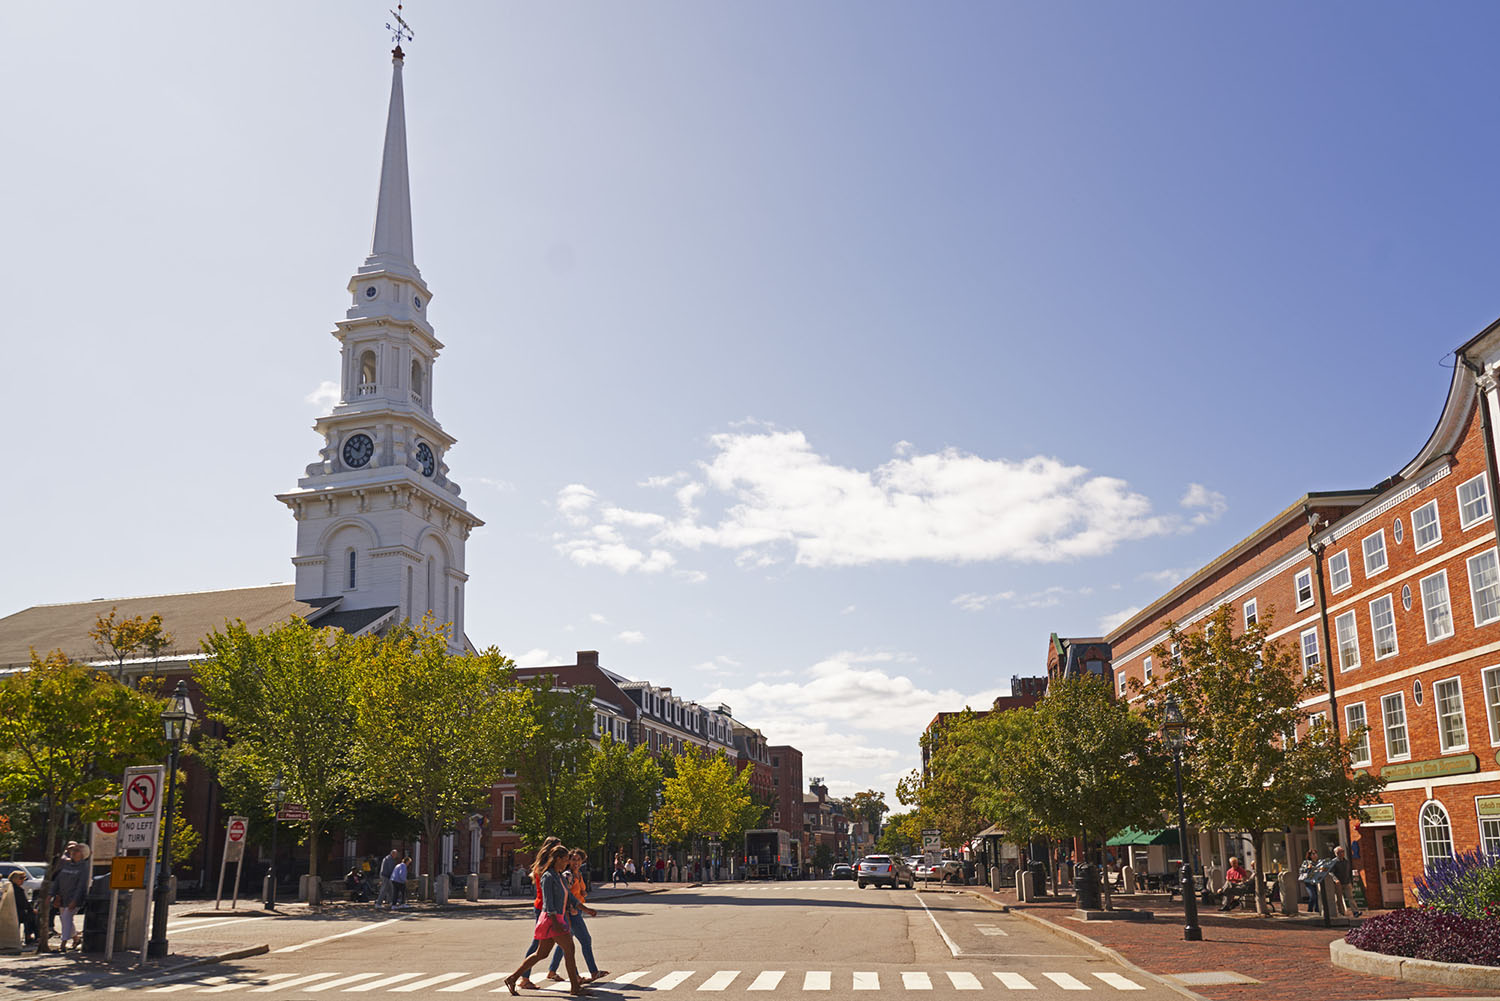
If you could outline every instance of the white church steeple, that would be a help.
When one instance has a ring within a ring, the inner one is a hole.
[[[348,284],[352,304],[333,332],[341,347],[340,403],[313,425],[325,441],[318,461],[309,465],[296,490],[277,497],[291,508],[297,521],[296,598],[338,605],[318,622],[336,621],[352,631],[381,630],[404,619],[416,622],[430,613],[439,623],[453,623],[454,649],[463,646],[464,545],[471,530],[484,522],[470,514],[457,486],[449,477],[446,456],[455,441],[434,418],[434,366],[442,347],[427,317],[431,295],[414,261],[402,74],[404,55],[398,44],[395,51],[372,251]]]

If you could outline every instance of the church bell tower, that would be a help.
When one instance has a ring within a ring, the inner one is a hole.
[[[428,318],[431,294],[414,262],[402,78],[404,54],[398,44],[393,53],[393,71],[372,250],[349,284],[351,305],[332,333],[341,345],[340,401],[313,425],[324,441],[318,460],[307,466],[296,490],[276,496],[291,509],[297,522],[295,598],[326,606],[337,602],[334,618],[350,631],[380,631],[405,619],[416,623],[430,613],[438,623],[452,623],[452,648],[464,647],[465,541],[481,520],[470,514],[457,484],[450,479],[446,457],[455,442],[434,417],[435,364],[442,347]]]

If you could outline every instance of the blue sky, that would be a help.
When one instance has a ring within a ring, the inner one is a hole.
[[[605,665],[732,708],[775,742],[794,742],[835,793],[886,788],[917,761],[917,734],[936,710],[986,702],[1016,675],[1042,673],[1048,633],[1089,635],[1214,556],[1307,490],[1370,486],[1410,459],[1433,428],[1447,388],[1452,350],[1500,314],[1493,45],[1500,14],[1487,4],[726,3],[418,3],[405,74],[417,262],[434,290],[432,319],[448,347],[434,370],[435,413],[460,441],[448,460],[483,528],[469,541],[468,633],[531,664],[597,648]],[[275,499],[316,455],[320,383],[335,378],[345,281],[368,252],[389,73],[384,7],[367,3],[36,5],[8,10],[4,268],[13,472],[0,506],[10,536],[0,613],[42,603],[289,581],[295,526]]]

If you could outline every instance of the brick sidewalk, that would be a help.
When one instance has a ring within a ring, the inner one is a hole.
[[[1156,916],[1149,922],[1108,921],[1084,922],[1070,918],[1075,906],[1071,899],[1016,905],[1014,893],[974,887],[969,890],[1014,910],[1022,911],[1083,935],[1125,957],[1130,962],[1156,975],[1209,971],[1232,971],[1259,980],[1259,984],[1232,986],[1194,986],[1190,989],[1208,998],[1249,1001],[1365,1001],[1376,999],[1494,997],[1492,992],[1396,980],[1354,973],[1331,965],[1328,944],[1343,937],[1347,929],[1291,918],[1262,918],[1252,914],[1223,914],[1212,908],[1200,912],[1201,942],[1184,942],[1182,935],[1185,922],[1180,901],[1168,902],[1166,898],[1133,898],[1127,906],[1150,911]]]

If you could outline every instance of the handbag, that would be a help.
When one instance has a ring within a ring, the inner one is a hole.
[[[568,924],[558,915],[543,911],[538,918],[534,930],[533,940],[548,940],[568,933]]]

